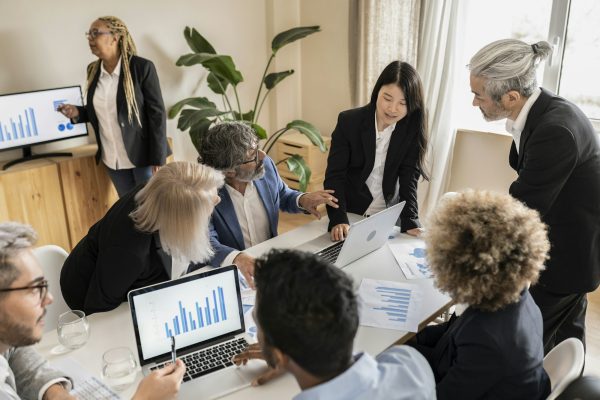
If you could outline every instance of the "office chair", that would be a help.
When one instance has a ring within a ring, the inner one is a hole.
[[[53,303],[49,305],[46,309],[45,325],[44,332],[48,332],[57,328],[58,320],[59,315],[70,310],[63,298],[60,286],[60,275],[62,267],[68,255],[66,251],[60,247],[55,245],[46,245],[33,249],[33,253],[43,269],[44,275],[48,282],[49,286],[48,290],[52,295],[54,299]]]
[[[600,378],[596,376],[582,376],[572,381],[568,386],[557,398],[557,400],[593,400],[600,399]]]
[[[551,393],[546,400],[554,400],[561,394],[570,383],[581,376],[583,369],[585,356],[583,344],[578,338],[570,338],[561,342],[555,347],[544,357],[543,366],[549,376],[551,384]]]

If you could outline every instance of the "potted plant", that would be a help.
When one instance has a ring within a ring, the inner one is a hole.
[[[217,54],[213,46],[194,28],[185,27],[184,36],[192,52],[182,56],[176,61],[176,66],[186,66],[201,65],[209,72],[205,82],[211,90],[222,97],[224,107],[220,108],[206,97],[192,97],[179,101],[169,109],[168,115],[171,120],[179,115],[177,128],[183,131],[188,130],[194,146],[198,149],[200,143],[199,138],[216,122],[227,120],[245,121],[253,127],[259,139],[265,140],[261,148],[268,153],[277,140],[288,131],[294,130],[303,134],[324,153],[327,149],[318,128],[303,120],[294,120],[270,135],[257,123],[266,98],[276,85],[287,77],[293,74],[294,70],[275,72],[269,72],[269,68],[278,51],[286,45],[321,30],[319,26],[291,28],[276,35],[273,39],[271,45],[272,52],[266,66],[259,85],[253,108],[244,112],[240,104],[237,87],[244,80],[241,72],[237,70],[232,58],[228,55]],[[300,190],[305,191],[311,175],[310,169],[301,156],[296,154],[277,163],[286,162],[288,167],[299,179]]]

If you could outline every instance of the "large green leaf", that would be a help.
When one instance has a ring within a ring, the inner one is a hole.
[[[184,36],[189,46],[194,53],[203,53],[216,54],[216,52],[212,45],[194,28],[188,27],[184,28]]]
[[[305,192],[309,181],[311,176],[311,170],[300,155],[295,154],[286,159],[286,163],[289,170],[296,175],[299,179],[299,191]]]
[[[209,87],[214,93],[224,95],[229,84],[228,81],[215,75],[214,73],[210,72],[207,78],[207,83]]]
[[[189,98],[182,100],[178,102],[169,109],[168,115],[169,119],[174,119],[184,106],[188,106],[196,108],[216,108],[216,105],[205,97],[192,97],[194,98]]]
[[[258,138],[262,140],[267,138],[267,133],[265,129],[259,125],[254,123],[251,123],[251,126],[254,130]]]
[[[184,131],[193,126],[200,121],[206,118],[211,117],[217,116],[229,113],[220,111],[214,108],[207,108],[203,109],[186,109],[182,110],[179,118],[177,128]]]
[[[240,121],[244,121],[251,122],[254,115],[254,111],[252,110],[248,111],[248,112],[241,114],[239,112],[233,111],[233,116],[235,120]]]
[[[288,76],[292,75],[294,72],[294,70],[288,70],[286,71],[270,73],[264,78],[264,83],[267,89],[271,89],[277,85],[277,84]]]
[[[295,41],[303,38],[309,35],[320,31],[320,26],[310,26],[308,27],[297,27],[280,33],[276,35],[272,41],[272,50],[274,54],[281,48],[286,45]]]
[[[187,54],[180,57],[175,64],[178,66],[191,66],[200,64],[219,77],[225,80],[234,86],[243,81],[243,78],[241,72],[237,70],[231,56],[205,53],[199,53],[197,54]]]
[[[190,129],[189,134],[193,144],[197,151],[200,153],[200,140],[203,135],[207,132],[214,120],[204,119],[196,122],[196,124]]]
[[[305,121],[301,120],[293,120],[285,126],[289,129],[294,129],[303,134],[310,140],[312,144],[319,147],[322,152],[327,152],[327,147],[323,140],[319,130],[313,125]]]

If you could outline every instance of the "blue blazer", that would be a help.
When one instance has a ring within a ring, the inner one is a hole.
[[[494,312],[487,312],[468,307],[460,317],[454,318],[448,323],[427,327],[417,335],[417,343],[409,343],[422,353],[429,362],[435,375],[437,396],[438,400],[451,399],[499,399],[543,400],[550,394],[550,381],[543,367],[542,318],[540,311],[528,291],[524,290],[519,301]]]
[[[222,187],[218,193],[221,199],[220,203],[216,206],[211,217],[210,226],[210,242],[216,254],[208,263],[215,267],[219,267],[228,254],[235,250],[244,250],[245,246],[241,229],[233,205],[232,201],[226,188]],[[266,174],[261,178],[253,181],[264,206],[269,219],[270,231],[270,237],[277,236],[279,210],[291,213],[298,213],[302,211],[296,204],[296,199],[301,193],[288,187],[278,174],[275,164],[271,158],[265,157],[263,161]]]

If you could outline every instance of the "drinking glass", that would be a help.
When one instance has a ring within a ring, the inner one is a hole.
[[[59,316],[57,330],[59,342],[65,347],[69,349],[76,349],[82,347],[88,340],[90,332],[90,326],[84,312],[79,310],[73,310],[64,313]]]
[[[102,357],[102,377],[108,386],[117,391],[121,391],[127,389],[135,380],[137,373],[137,364],[133,354],[128,347],[117,347],[106,351]]]

